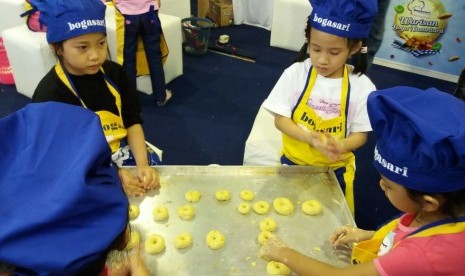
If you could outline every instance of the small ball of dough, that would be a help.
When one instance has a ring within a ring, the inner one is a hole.
[[[260,222],[260,229],[263,231],[268,231],[272,232],[276,230],[277,229],[277,225],[275,221],[271,218],[266,218],[266,219]]]
[[[301,207],[303,212],[306,214],[311,215],[317,215],[321,213],[322,209],[321,204],[316,200],[308,200],[304,202]]]
[[[191,246],[193,239],[192,235],[191,234],[187,232],[183,232],[175,237],[174,244],[175,248],[179,249],[183,249],[188,247]]]
[[[145,251],[149,254],[157,254],[161,252],[165,247],[165,243],[164,238],[160,235],[156,234],[152,234],[148,236],[145,242]]]
[[[258,241],[261,245],[265,245],[264,244],[273,234],[269,231],[263,231],[259,233],[258,237]]]
[[[132,220],[136,219],[139,216],[140,212],[139,206],[131,204],[129,206],[129,211],[128,209],[129,215],[129,219]]]
[[[282,263],[273,261],[269,261],[267,265],[267,273],[273,275],[288,275],[292,272],[291,271],[287,266]]]
[[[242,190],[240,193],[240,195],[241,199],[242,199],[246,201],[252,201],[254,198],[254,193],[252,191],[248,190]]]
[[[201,193],[198,191],[193,190],[185,193],[185,198],[188,202],[192,202],[193,203],[198,202],[201,198]]]
[[[193,206],[189,205],[185,205],[177,208],[178,215],[181,219],[186,220],[192,219],[195,215],[195,210]]]
[[[275,210],[278,214],[285,215],[289,215],[293,213],[294,211],[294,206],[292,202],[289,198],[282,197],[278,197],[273,200],[273,206]]]
[[[215,196],[218,201],[226,201],[230,199],[231,198],[230,194],[231,193],[227,190],[222,189],[217,191],[216,192]]]
[[[239,204],[237,209],[239,213],[244,215],[250,213],[251,209],[250,205],[247,203],[243,202]]]
[[[131,231],[130,234],[130,239],[126,246],[125,250],[130,250],[135,247],[140,243],[140,233],[137,231]]]
[[[253,209],[256,213],[261,215],[266,214],[269,210],[270,207],[268,202],[264,201],[258,201],[253,204]]]
[[[162,221],[168,219],[169,215],[168,209],[164,206],[157,206],[159,207],[155,207],[152,213],[154,221]]]
[[[225,243],[225,239],[224,235],[220,232],[216,230],[211,230],[206,236],[206,242],[209,248],[216,250],[221,248],[223,247]]]

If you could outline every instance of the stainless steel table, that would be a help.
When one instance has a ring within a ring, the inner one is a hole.
[[[290,246],[319,260],[338,266],[347,265],[347,259],[334,250],[327,240],[335,228],[341,225],[355,225],[341,190],[332,171],[327,169],[300,166],[292,167],[203,166],[157,166],[161,179],[161,186],[159,190],[150,192],[144,197],[130,197],[130,203],[140,206],[140,216],[131,223],[131,228],[140,231],[142,241],[151,233],[161,234],[165,239],[166,249],[157,255],[144,254],[145,259],[153,275],[266,275],[266,261],[258,256],[260,246],[256,238],[260,232],[259,223],[267,217],[273,218],[278,224],[277,234]],[[255,192],[255,198],[251,203],[262,199],[270,203],[270,211],[265,215],[258,215],[252,211],[246,215],[238,214],[237,207],[242,201],[239,195],[244,188]],[[277,197],[287,197],[294,203],[295,211],[291,216],[278,215],[272,208],[272,200]],[[210,230],[220,230],[226,237],[225,246],[218,250],[212,250],[207,247],[205,237]],[[315,216],[305,215],[301,210],[300,204],[309,199],[317,199],[323,206],[322,214]],[[184,231],[190,232],[194,238],[192,246],[186,249],[179,250],[174,247],[174,237]],[[196,210],[195,219],[185,221],[177,216],[177,206],[192,204]],[[169,219],[165,222],[155,222],[152,217],[153,208],[160,205],[166,206],[169,211]],[[203,195],[198,203],[188,203],[183,196],[190,190],[198,190]],[[231,200],[221,203],[215,199],[215,192],[220,189],[228,189],[231,193]]]

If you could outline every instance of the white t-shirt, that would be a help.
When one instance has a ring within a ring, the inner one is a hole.
[[[270,112],[290,118],[300,96],[305,88],[306,82],[311,65],[309,58],[302,62],[295,63],[286,69],[281,76],[263,105]],[[350,95],[348,112],[347,135],[353,132],[367,132],[372,130],[369,119],[366,106],[368,94],[377,89],[369,78],[365,75],[349,73]],[[319,116],[325,119],[329,119],[339,116],[341,98],[342,82],[342,78],[333,79],[318,75],[309,100],[307,104],[313,108]]]

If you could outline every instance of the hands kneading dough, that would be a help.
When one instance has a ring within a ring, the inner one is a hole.
[[[156,234],[152,234],[148,236],[145,242],[145,251],[150,254],[157,254],[161,252],[165,247],[165,243],[164,238],[160,235]]]
[[[244,202],[243,202],[239,204],[237,209],[239,213],[243,214],[244,215],[250,213],[251,209],[250,205],[248,203]]]
[[[178,215],[181,219],[186,220],[192,219],[195,215],[195,211],[194,207],[193,207],[189,205],[185,205],[177,208]]]
[[[193,239],[192,235],[190,233],[184,232],[175,237],[174,244],[175,248],[179,249],[183,249],[188,247],[191,246]]]
[[[288,275],[292,272],[291,271],[287,266],[282,263],[273,261],[269,261],[267,265],[267,273],[273,275]]]
[[[159,207],[155,207],[152,213],[154,221],[162,221],[168,219],[169,215],[168,210],[165,206],[157,206]]]
[[[301,207],[303,212],[306,214],[311,215],[317,215],[321,213],[322,209],[321,204],[316,200],[308,200],[304,202]]]
[[[223,190],[218,190],[215,195],[216,199],[219,201],[225,201],[229,200],[231,196],[230,197],[230,192],[227,190],[221,189]]]
[[[132,220],[136,219],[139,216],[140,212],[139,206],[130,204],[128,209],[129,215],[129,219]]]
[[[253,204],[253,209],[256,213],[261,215],[266,214],[269,210],[270,207],[268,202],[264,201],[258,201]]]
[[[294,211],[294,206],[292,202],[289,198],[282,197],[278,197],[273,200],[273,206],[276,212],[282,215],[289,215],[293,213]]]
[[[211,230],[206,236],[206,242],[209,248],[214,249],[214,250],[219,249],[223,247],[225,243],[225,238],[222,233],[216,230]]]
[[[201,193],[198,191],[193,190],[185,193],[185,198],[188,202],[192,202],[193,203],[198,202],[201,198]]]
[[[263,231],[267,231],[272,232],[276,230],[277,229],[277,225],[275,221],[271,218],[266,218],[266,219],[260,222],[260,229]]]
[[[252,191],[248,190],[243,190],[240,192],[240,196],[242,200],[248,201],[252,201],[254,198],[254,193]]]

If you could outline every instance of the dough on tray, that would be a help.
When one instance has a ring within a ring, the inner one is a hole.
[[[220,231],[216,230],[211,230],[206,236],[206,242],[209,248],[216,250],[221,248],[224,246],[225,242],[225,238],[223,234]]]
[[[192,190],[185,193],[185,198],[188,202],[192,202],[193,203],[198,202],[201,198],[201,194],[200,192],[195,190]]]
[[[244,202],[243,202],[239,204],[237,209],[239,213],[244,215],[250,213],[251,209],[250,205],[248,203]]]
[[[253,204],[253,209],[256,213],[261,215],[266,214],[269,210],[270,206],[268,202],[264,201],[258,201]]]
[[[272,232],[276,230],[277,229],[277,225],[275,221],[271,218],[267,218],[260,222],[260,229],[263,231],[267,231]]]
[[[187,232],[182,232],[184,233],[181,233],[175,237],[174,244],[175,248],[179,249],[183,249],[188,247],[191,246],[192,242],[193,242],[193,238],[191,234]]]
[[[148,236],[145,242],[145,251],[149,254],[157,254],[161,252],[165,247],[165,243],[164,238],[160,235],[156,234],[152,234]]]
[[[288,275],[292,272],[291,271],[287,266],[282,263],[273,261],[269,261],[267,265],[267,273],[271,275]]]
[[[130,220],[134,220],[139,216],[140,212],[139,206],[131,204],[130,203],[128,210],[129,214],[129,218]]]
[[[155,207],[152,213],[154,221],[163,221],[169,218],[169,213],[167,207],[163,206],[157,206],[159,207]]]
[[[130,250],[135,247],[140,243],[140,234],[139,232],[135,230],[130,232],[130,239],[126,246],[125,250]]]
[[[195,215],[195,210],[193,206],[189,205],[185,205],[177,208],[178,215],[181,219],[185,220],[189,220],[193,218]]]
[[[275,210],[278,214],[285,215],[289,215],[293,213],[294,211],[294,206],[292,202],[289,198],[283,197],[278,197],[273,200],[273,206]]]
[[[304,202],[301,207],[303,212],[306,214],[311,215],[317,215],[321,213],[322,209],[322,207],[318,200],[308,200]]]
[[[254,193],[252,191],[248,190],[243,190],[240,192],[240,196],[242,200],[248,201],[252,201],[254,198]]]
[[[226,201],[230,199],[231,198],[230,193],[229,191],[224,189],[219,189],[221,190],[216,191],[215,196],[218,201]]]

